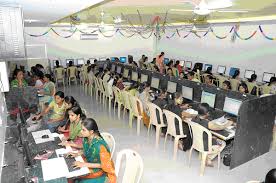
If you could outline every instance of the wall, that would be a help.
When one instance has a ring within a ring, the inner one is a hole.
[[[276,72],[276,41],[271,41],[264,38],[258,29],[258,25],[241,25],[239,32],[242,37],[247,37],[253,33],[253,31],[258,30],[256,36],[249,40],[245,41],[241,40],[238,37],[233,43],[231,40],[231,36],[228,36],[227,39],[223,40],[216,38],[212,33],[208,33],[207,36],[201,39],[192,34],[190,34],[186,39],[182,38],[188,33],[183,31],[179,33],[182,35],[180,39],[176,34],[173,38],[169,39],[162,37],[157,46],[157,52],[165,51],[165,57],[183,60],[190,60],[194,62],[200,62],[212,64],[216,72],[217,65],[224,65],[228,68],[226,72],[228,75],[230,66],[241,68],[241,77],[245,69],[251,69],[256,71],[258,76],[258,80],[261,80],[263,72]],[[263,28],[266,34],[271,37],[276,37],[276,25],[264,25]],[[225,36],[230,30],[232,26],[223,26],[221,27],[214,27],[215,33],[220,36]],[[167,31],[168,36],[172,35],[173,31]],[[204,33],[198,33],[201,35]]]
[[[60,58],[58,59],[75,58],[86,58],[84,59],[92,58],[107,57],[118,56],[122,56],[133,55],[136,60],[140,58],[142,54],[145,54],[151,56],[153,47],[153,38],[148,39],[144,39],[139,36],[134,36],[131,38],[126,38],[117,33],[114,37],[110,38],[105,38],[99,34],[99,40],[80,40],[80,34],[78,33],[74,34],[71,38],[65,39],[59,37],[52,32],[51,32],[45,36],[39,37],[32,37],[26,34],[25,33],[26,45],[41,44],[46,44],[47,48],[47,54],[49,59],[53,59]],[[49,28],[43,27],[26,27],[25,32],[32,34],[40,34],[45,32]],[[56,31],[62,35],[69,35],[71,32],[65,32],[63,28],[55,28]],[[38,53],[31,53],[32,51],[30,50],[28,55],[34,55]]]

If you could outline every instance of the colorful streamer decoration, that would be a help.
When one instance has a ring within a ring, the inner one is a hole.
[[[263,31],[262,27],[259,25],[259,29],[262,34],[266,39],[271,40],[276,40],[276,36],[275,38],[269,37],[266,35],[265,34]]]

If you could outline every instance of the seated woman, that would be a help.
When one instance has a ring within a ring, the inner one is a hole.
[[[43,116],[47,114],[51,111],[52,111],[49,116],[49,121],[48,119],[47,124],[49,129],[52,133],[56,131],[58,127],[64,125],[65,123],[65,112],[66,110],[64,102],[64,93],[61,91],[57,91],[59,92],[56,92],[54,97],[54,101],[52,101],[46,109],[39,114],[34,117],[35,120],[39,119]]]
[[[44,83],[43,90],[39,91],[39,95],[40,94],[44,96],[40,98],[40,101],[46,103],[50,104],[53,100],[54,99],[54,95],[56,92],[55,84],[54,83],[52,79],[50,74],[45,74],[43,79]]]
[[[14,71],[13,78],[14,76],[14,80],[11,81],[11,86],[12,88],[17,87],[21,88],[23,87],[27,87],[28,84],[27,83],[24,79],[24,74],[22,70],[17,69]]]
[[[222,88],[225,90],[231,90],[232,89],[230,81],[226,80],[223,82]]]
[[[173,71],[172,68],[168,68],[167,71],[167,75],[171,77],[175,76],[173,75]]]
[[[217,130],[222,130],[232,125],[233,123],[232,121],[228,121],[226,124],[222,125],[218,125],[214,122],[210,122],[208,119],[209,115],[209,110],[210,108],[208,104],[207,103],[203,103],[198,106],[198,115],[191,120],[196,123],[197,123],[206,128],[210,130],[219,131]],[[218,151],[219,152],[220,152],[225,148],[226,144],[225,142],[215,137],[213,137],[212,142],[212,147]],[[207,156],[206,165],[209,166],[213,166],[212,161],[217,155],[217,154]],[[208,145],[208,140],[206,135],[206,138],[203,134],[203,139],[204,149],[207,149]]]
[[[80,147],[78,145],[82,143],[81,141],[80,134],[82,122],[85,118],[85,116],[82,112],[82,110],[79,106],[75,106],[68,110],[70,124],[69,129],[69,136],[65,136],[61,145],[74,147],[76,148]]]
[[[78,146],[84,150],[77,153],[71,153],[70,155],[75,157],[76,156],[82,155],[86,158],[86,162],[80,162],[76,161],[74,164],[75,167],[88,167],[90,170],[90,174],[86,176],[81,177],[74,181],[76,183],[105,183],[107,182],[112,183],[116,183],[116,177],[115,173],[114,164],[111,158],[110,150],[107,144],[101,136],[96,121],[90,118],[88,118],[83,121],[81,128],[80,135],[83,139],[82,140],[82,144]],[[71,179],[67,182],[73,182]]]
[[[247,94],[248,92],[248,88],[246,84],[242,82],[239,86],[238,89],[239,92],[243,94]]]
[[[138,97],[141,101],[143,105],[143,114],[142,112],[143,120],[144,124],[148,127],[149,123],[149,117],[146,103],[150,101],[150,93],[149,95],[150,88],[150,84],[146,82],[145,82],[141,84],[138,90],[139,94],[138,92]],[[140,112],[141,114],[141,109],[138,109]]]
[[[116,83],[116,87],[117,87],[121,90],[123,90],[125,87],[123,83],[123,79],[122,74],[118,74],[118,78]]]
[[[34,75],[35,86],[33,86],[37,89],[42,89],[44,85],[43,83],[44,75],[41,71],[38,70]]]
[[[205,77],[205,84],[207,84],[209,86],[215,86],[214,82],[213,84],[214,78],[213,79],[212,75],[208,75],[206,76]],[[208,66],[208,68],[209,68],[209,67]]]

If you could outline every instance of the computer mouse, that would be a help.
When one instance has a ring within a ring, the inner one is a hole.
[[[42,135],[42,137],[43,139],[48,138],[50,137],[47,135]]]

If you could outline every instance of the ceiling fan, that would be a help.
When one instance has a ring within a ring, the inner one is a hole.
[[[192,1],[185,1],[195,5],[195,8],[193,9],[188,10],[186,9],[170,9],[170,11],[189,12],[194,12],[194,14],[201,15],[208,15],[213,12],[230,13],[245,13],[249,11],[247,10],[241,10],[229,9],[225,9],[233,6],[233,4],[231,0],[214,0],[206,2],[206,0],[201,0],[198,4],[198,1],[194,0],[190,0]]]

